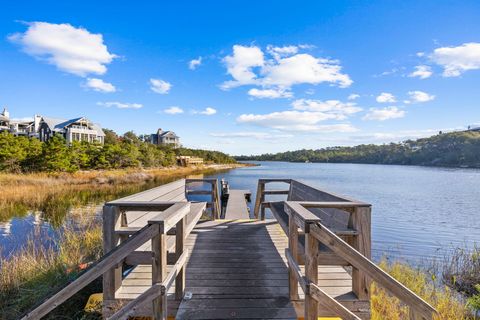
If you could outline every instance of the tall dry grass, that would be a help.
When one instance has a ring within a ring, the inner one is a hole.
[[[418,268],[414,268],[404,263],[396,262],[392,264],[382,261],[379,266],[438,310],[439,315],[434,318],[436,320],[460,320],[473,319],[471,311],[468,308],[463,298],[457,293],[445,286],[437,284],[425,271]],[[409,309],[398,299],[387,293],[384,289],[373,283],[371,289],[372,294],[371,298],[372,320],[398,320],[409,319]]]
[[[63,234],[56,248],[46,248],[35,243],[35,239],[31,239],[22,249],[11,256],[6,258],[0,258],[0,320],[17,319],[34,305],[42,300],[47,296],[55,292],[62,286],[75,278],[84,264],[98,259],[102,253],[102,237],[100,223],[92,215],[88,216],[83,215],[71,220],[63,229]],[[95,292],[101,292],[101,285],[98,280],[91,285],[57,308],[45,319],[83,319],[90,318],[95,315],[85,314],[82,309],[89,295]]]

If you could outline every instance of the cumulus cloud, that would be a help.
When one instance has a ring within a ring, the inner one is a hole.
[[[320,125],[319,122],[331,119],[335,119],[338,117],[334,114],[330,114],[321,112],[299,111],[294,110],[290,111],[275,112],[267,114],[242,114],[237,118],[237,122],[249,124],[281,130],[290,131],[317,132],[352,132],[356,130],[354,127],[349,124],[342,124]]]
[[[163,110],[164,113],[172,115],[179,114],[185,113],[183,112],[185,111],[181,108],[177,106],[172,106]]]
[[[233,54],[224,58],[223,60],[227,67],[227,73],[231,75],[234,80],[228,81],[222,84],[221,88],[227,90],[239,86],[250,84],[255,84],[257,81],[257,76],[253,70],[254,67],[260,67],[264,65],[264,54],[262,50],[255,46],[247,47],[249,46],[233,45]]]
[[[370,108],[368,113],[361,119],[365,120],[369,120],[384,121],[390,119],[401,118],[405,116],[405,112],[404,110],[400,110],[398,107],[394,106],[388,106],[390,107],[380,108]]]
[[[217,110],[211,107],[208,107],[206,108],[202,111],[199,112],[199,114],[206,115],[208,116],[213,115],[217,113]]]
[[[219,133],[210,133],[210,135],[214,137],[225,138],[250,138],[262,140],[272,140],[290,138],[294,136],[291,134],[279,134],[264,132],[257,132],[249,131],[247,132],[241,132]]]
[[[202,57],[201,56],[196,59],[192,59],[189,63],[189,68],[190,70],[194,70],[201,65],[202,61]]]
[[[432,95],[422,91],[417,91],[419,90],[415,91],[412,91],[408,92],[410,99],[408,102],[417,103],[421,103],[431,101],[435,99],[435,95]]]
[[[319,112],[327,113],[337,120],[344,120],[349,115],[362,111],[362,108],[358,107],[355,102],[349,102],[345,103],[338,100],[329,100],[325,101],[309,99],[299,99],[292,102],[292,107],[296,110]]]
[[[430,59],[437,64],[443,67],[443,77],[455,77],[459,76],[466,71],[480,69],[480,43],[471,42],[469,43],[465,43],[456,47],[443,47],[435,49],[430,56]]]
[[[108,108],[113,107],[115,107],[119,109],[139,109],[143,107],[143,105],[138,103],[131,103],[113,102],[98,102],[97,104]]]
[[[293,97],[293,93],[290,91],[282,89],[261,89],[253,88],[248,91],[248,95],[260,99],[266,98],[270,99],[281,98],[289,98]]]
[[[415,70],[407,76],[412,77],[417,77],[421,79],[425,79],[430,77],[433,73],[430,66],[424,65],[417,65],[419,66],[415,66]]]
[[[169,82],[159,79],[150,78],[150,89],[155,92],[161,94],[168,94],[172,86]]]
[[[24,52],[40,60],[56,66],[60,70],[83,77],[92,74],[96,74],[101,75],[106,73],[108,64],[117,56],[109,52],[107,47],[104,43],[102,35],[91,33],[84,28],[77,28],[69,24],[56,24],[44,22],[29,22],[27,30],[23,33],[16,33],[8,37],[9,41],[20,44]]]
[[[224,82],[220,87],[225,90],[240,86],[247,85],[261,86],[261,91],[269,90],[289,92],[292,86],[300,84],[311,84],[316,85],[322,83],[327,83],[341,87],[349,87],[353,82],[347,74],[342,73],[339,61],[325,58],[318,58],[306,53],[302,53],[298,50],[305,48],[300,46],[287,46],[281,47],[267,46],[265,53],[259,46],[250,46],[234,45],[232,55],[226,56],[223,60],[227,68],[227,73],[234,79]],[[285,98],[285,95],[278,95],[278,98]]]
[[[376,97],[376,101],[380,103],[391,103],[396,102],[396,99],[394,95],[390,93],[383,92],[378,96]]]
[[[108,93],[115,92],[116,90],[115,86],[113,84],[106,82],[101,79],[95,78],[87,78],[87,80],[85,83],[85,87],[86,87],[98,92],[103,92]]]
[[[358,94],[352,93],[354,94],[350,94],[347,99],[350,100],[355,100],[359,98],[361,96]]]

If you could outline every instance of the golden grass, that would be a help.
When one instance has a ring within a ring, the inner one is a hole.
[[[51,248],[44,248],[35,243],[35,239],[31,239],[22,250],[7,258],[0,259],[0,310],[0,319],[14,319],[18,318],[36,303],[40,301],[73,278],[80,270],[79,265],[98,259],[102,253],[102,237],[100,224],[90,215],[75,220],[64,228],[64,233],[58,245],[58,251]],[[92,290],[96,290],[100,288],[92,288],[56,309],[49,317],[54,319],[59,315],[72,314],[72,317],[62,317],[63,319],[78,318],[71,309],[79,310]]]
[[[409,265],[397,262],[392,264],[382,261],[379,266],[391,275],[433,306],[440,314],[433,319],[440,320],[458,320],[469,319],[470,313],[465,303],[460,296],[446,287],[442,286],[435,286],[433,282],[423,270],[413,268]],[[409,319],[409,309],[396,298],[388,294],[385,290],[373,283],[371,288],[372,294],[371,298],[372,320],[386,320],[384,319],[394,320]]]

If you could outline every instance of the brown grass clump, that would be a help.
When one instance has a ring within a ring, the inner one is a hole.
[[[83,264],[96,260],[101,256],[102,252],[101,246],[102,242],[101,228],[99,223],[91,216],[70,222],[63,230],[63,235],[58,244],[58,249],[40,247],[32,238],[22,250],[7,258],[0,258],[0,309],[0,319],[17,319],[34,305],[76,277]],[[89,295],[94,292],[101,292],[101,287],[98,280],[88,287],[59,307],[46,318],[54,319],[62,315],[62,319],[69,319],[84,318],[83,311],[73,312],[71,310],[81,310]]]
[[[389,265],[386,261],[382,261],[379,266],[385,270],[396,279],[432,305],[440,314],[433,319],[440,320],[457,320],[470,319],[470,312],[462,298],[456,293],[445,286],[436,286],[433,280],[423,271],[402,263],[397,262]],[[384,319],[394,320],[409,319],[409,309],[398,299],[387,293],[384,289],[373,283],[371,289],[372,294],[371,298],[372,320],[386,320]]]

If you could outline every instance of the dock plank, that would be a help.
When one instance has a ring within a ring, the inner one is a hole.
[[[278,223],[274,220],[218,220],[214,221],[200,221],[184,243],[191,253],[187,261],[186,274],[186,292],[192,293],[192,298],[181,302],[174,300],[174,287],[169,289],[168,315],[180,319],[298,319],[300,309],[289,299],[288,284],[288,271],[285,254],[285,249],[288,245],[287,239]],[[351,276],[341,266],[319,266],[319,285],[324,291],[341,300],[352,300]],[[139,265],[124,279],[122,287],[116,293],[116,299],[133,299],[151,287],[151,265]],[[137,316],[149,316],[151,311],[148,304]],[[143,246],[140,250],[150,250],[149,243]],[[304,296],[300,289],[300,299]]]
[[[226,210],[225,215],[225,219],[229,220],[240,219],[249,219],[249,210],[246,202],[245,195],[251,192],[247,190],[238,190],[230,189],[229,192]]]

